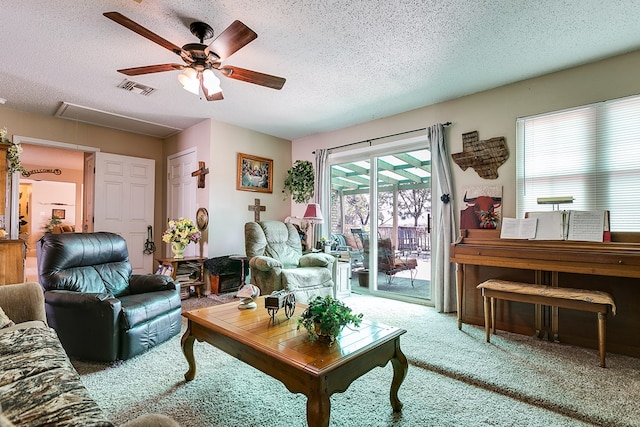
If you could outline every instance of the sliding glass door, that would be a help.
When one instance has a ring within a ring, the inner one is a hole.
[[[361,154],[330,159],[331,179],[331,206],[330,225],[334,244],[343,258],[348,258],[351,266],[352,292],[366,292],[390,298],[427,301],[431,300],[431,169],[430,154],[423,144],[415,149]]]

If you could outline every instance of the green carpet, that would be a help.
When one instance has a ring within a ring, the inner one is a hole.
[[[366,296],[353,295],[344,301],[357,312],[363,312],[366,318],[403,328],[409,331],[401,338],[401,346],[410,363],[408,374],[398,394],[404,405],[402,414],[393,414],[389,402],[389,389],[392,373],[391,365],[373,370],[354,382],[347,392],[332,395],[331,427],[384,426],[583,426],[594,425],[617,426],[640,426],[640,410],[636,402],[640,393],[640,360],[608,353],[606,369],[599,368],[597,351],[543,341],[528,337],[501,332],[488,344],[484,342],[484,328],[464,325],[462,332],[457,329],[455,315],[438,314],[432,308]],[[113,421],[119,424],[149,411],[170,415],[184,426],[232,427],[237,426],[306,426],[305,396],[291,394],[281,383],[205,343],[195,343],[197,370],[195,381],[185,383],[183,376],[188,367],[180,349],[180,336],[134,359],[109,365],[74,361],[83,381],[93,397]],[[183,307],[212,303],[206,299],[183,301]]]

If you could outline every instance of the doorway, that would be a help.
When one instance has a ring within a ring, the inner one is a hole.
[[[330,228],[333,240],[338,243],[336,249],[349,258],[351,269],[352,291],[358,293],[370,293],[383,297],[429,303],[432,295],[431,270],[431,153],[422,145],[394,150],[390,149],[333,158],[329,159],[331,178],[331,203]]]
[[[19,237],[27,242],[27,250],[25,264],[25,277],[27,281],[38,281],[35,244],[49,227],[62,227],[72,230],[82,230],[83,204],[83,187],[84,151],[59,147],[46,143],[61,144],[52,141],[34,140],[22,137],[18,142],[22,145],[21,161],[30,172],[28,177],[20,175],[16,190],[18,196],[16,200],[18,219],[17,227]]]

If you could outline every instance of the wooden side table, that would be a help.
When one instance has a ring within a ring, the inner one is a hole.
[[[19,239],[0,239],[0,285],[24,282],[25,275],[26,242]]]
[[[207,258],[199,257],[187,257],[183,258],[160,258],[156,259],[159,266],[172,266],[172,278],[180,284],[181,291],[184,288],[188,288],[192,286],[195,288],[198,299],[202,294],[201,286],[205,285],[204,266],[204,262]],[[197,264],[198,268],[198,277],[190,280],[178,280],[177,275],[178,269],[183,263],[192,264]]]

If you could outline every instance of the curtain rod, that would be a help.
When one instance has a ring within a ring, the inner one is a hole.
[[[426,130],[426,128],[419,128],[413,130],[401,132],[384,136],[369,139],[345,144],[329,148],[327,150],[332,150],[342,148],[368,142],[370,146],[372,142],[381,139],[402,135],[423,130]],[[445,122],[447,123],[443,123],[443,126],[449,126],[453,123],[449,122]],[[311,152],[315,155],[315,150]]]

